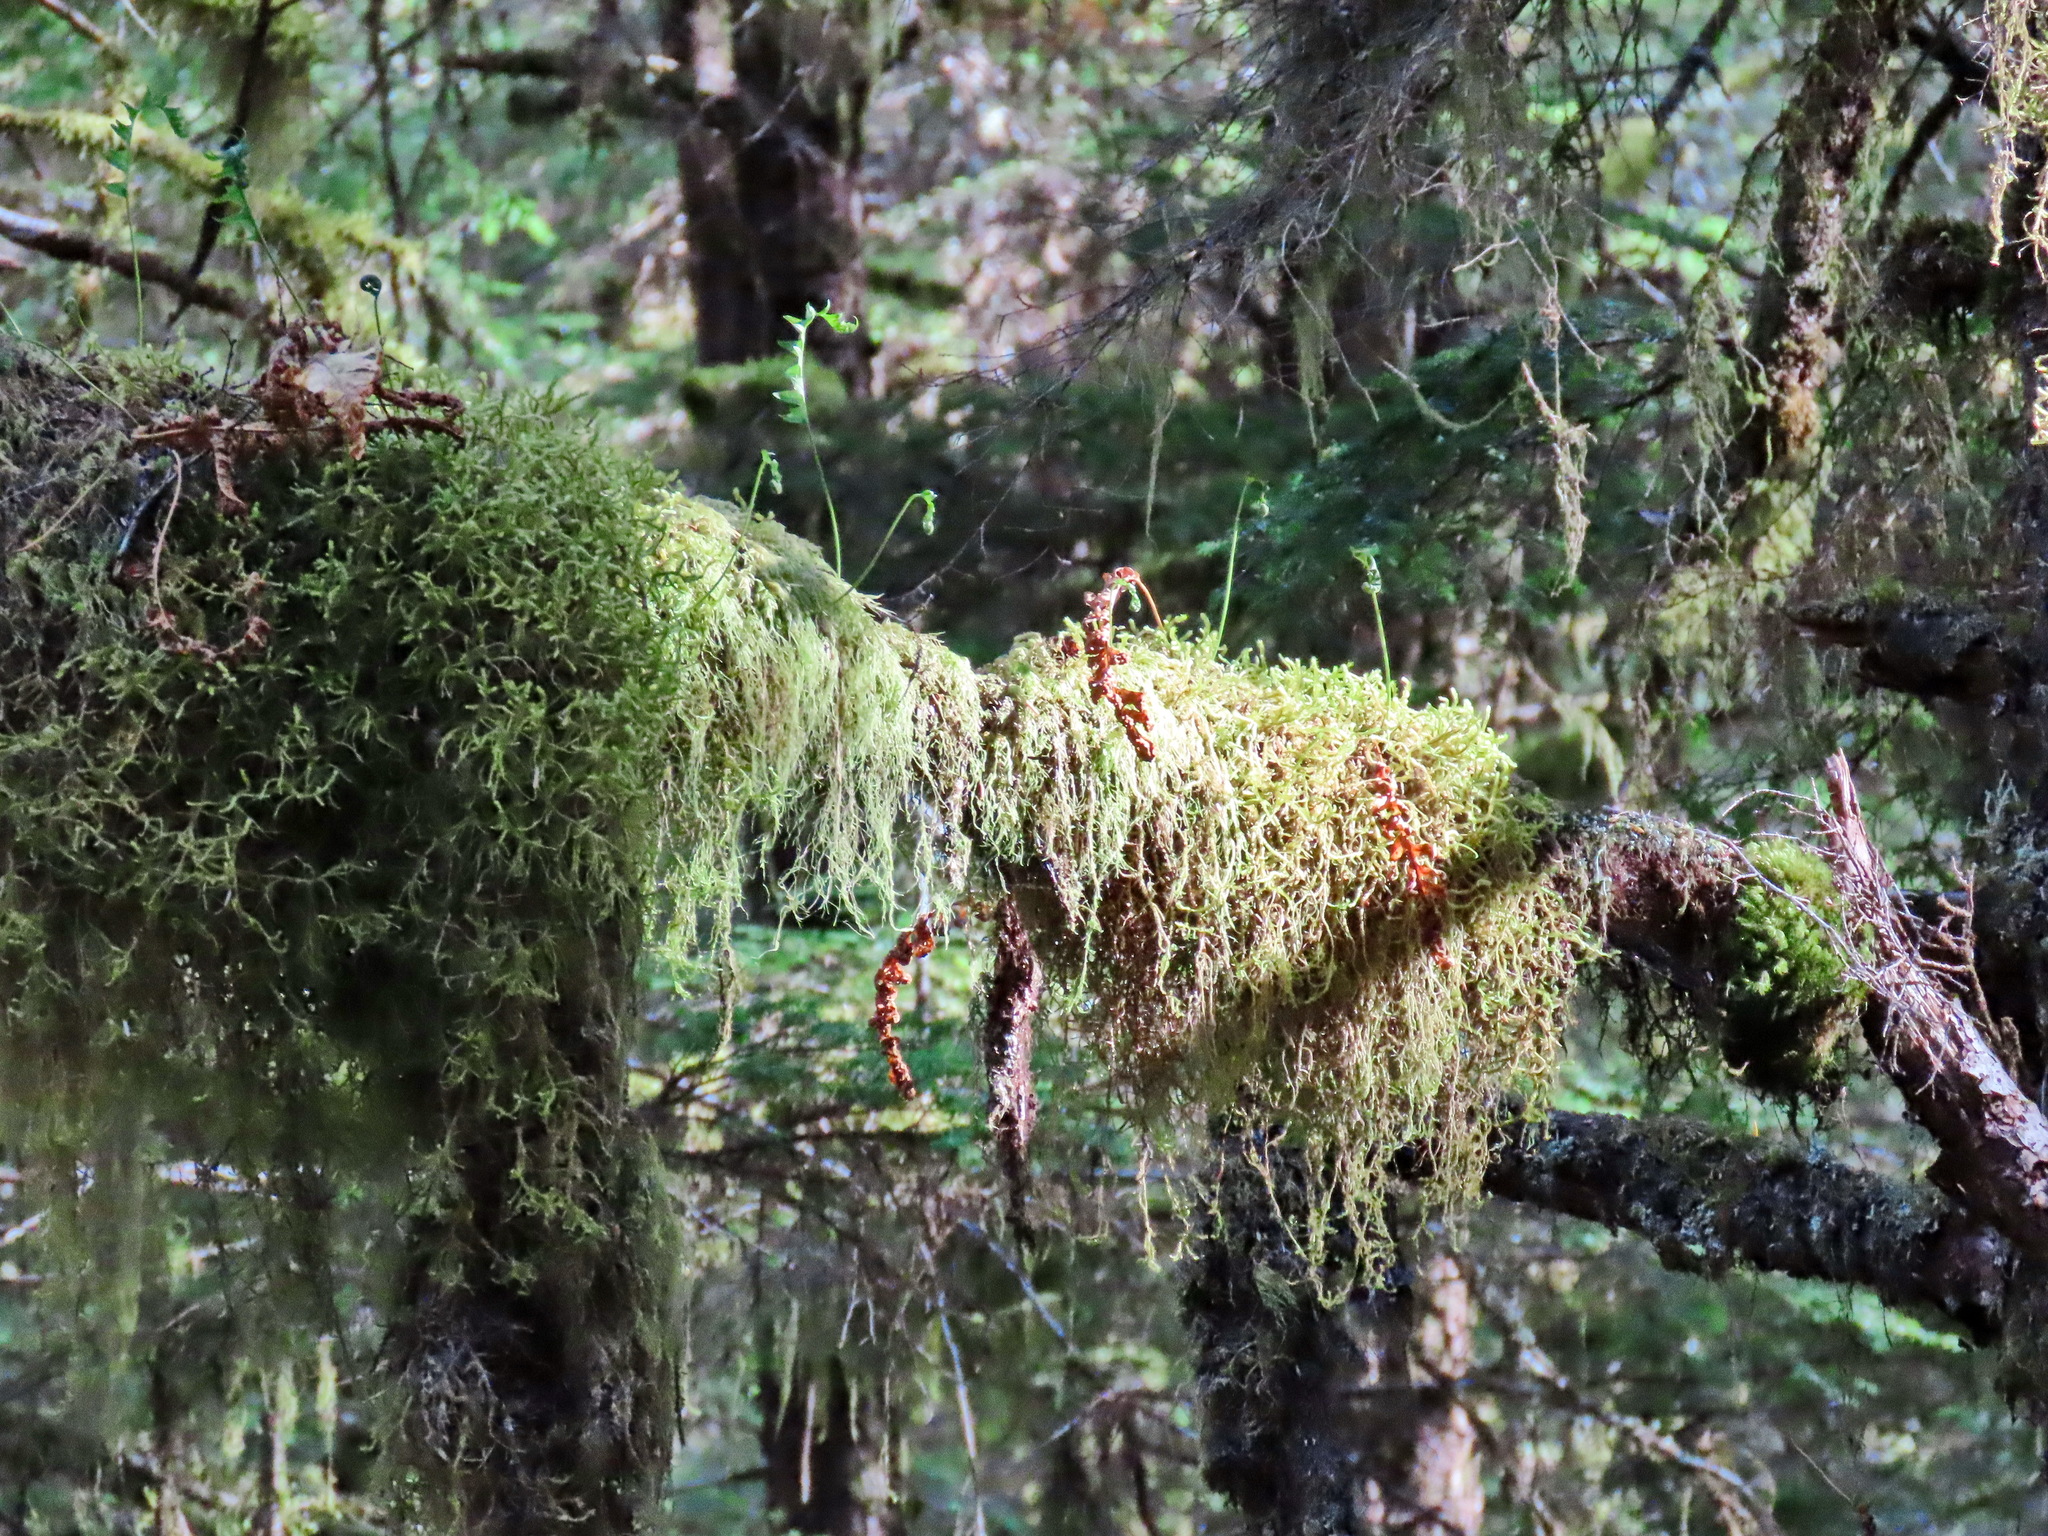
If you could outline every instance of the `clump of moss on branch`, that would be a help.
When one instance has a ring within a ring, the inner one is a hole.
[[[1789,838],[1765,836],[1743,844],[1667,818],[1629,812],[1609,812],[1561,823],[1553,836],[1558,881],[1584,910],[1602,942],[1604,981],[1626,1007],[1630,1051],[1659,1075],[1689,1069],[1697,1051],[1710,1048],[1749,1087],[1785,1102],[1829,1103],[1840,1094],[1864,990],[1849,978],[1843,958],[1839,901],[1826,862],[1817,852]]]
[[[1834,929],[1841,927],[1841,902],[1825,859],[1817,851],[1786,837],[1763,837],[1744,845],[1754,877],[1742,883],[1722,948],[1728,970],[1723,1031],[1723,1058],[1754,1088],[1784,1098],[1802,1096],[1826,1102],[1839,1096],[1847,1069],[1846,1049],[1855,1034],[1866,990],[1847,976]]]
[[[1056,982],[1141,1113],[1181,1103],[1267,1115],[1309,1146],[1362,1233],[1380,1235],[1390,1152],[1423,1144],[1439,1197],[1474,1195],[1499,1100],[1545,1080],[1585,936],[1583,923],[1546,879],[1537,854],[1537,807],[1514,786],[1511,764],[1477,709],[1458,699],[1415,708],[1391,681],[1340,669],[1219,656],[1211,640],[1167,628],[1124,634],[1118,682],[1144,694],[1150,756],[1137,750],[1117,712],[1095,696],[1081,647],[1027,637],[985,676],[984,762],[969,795],[969,821],[991,877],[1017,894]],[[1404,825],[1414,846],[1397,848],[1388,826]],[[1434,878],[1417,879],[1424,853]]]

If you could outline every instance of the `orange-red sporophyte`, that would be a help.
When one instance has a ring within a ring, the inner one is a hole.
[[[1090,665],[1090,693],[1095,700],[1110,703],[1140,761],[1153,761],[1157,750],[1149,732],[1151,725],[1142,690],[1117,684],[1112,677],[1113,669],[1129,660],[1129,654],[1113,645],[1111,638],[1115,605],[1125,590],[1133,588],[1142,593],[1157,619],[1157,607],[1137,570],[1124,565],[1106,573],[1102,588],[1085,598],[1081,640],[1077,643],[1068,636],[1060,646],[1065,655],[1086,655]]]
[[[1442,852],[1422,837],[1415,827],[1413,808],[1400,791],[1391,768],[1383,756],[1374,755],[1366,770],[1372,793],[1372,811],[1387,842],[1390,857],[1405,869],[1407,895],[1429,906],[1427,939],[1434,961],[1447,970],[1452,963],[1442,937],[1439,909],[1448,892]]]
[[[905,1100],[915,1098],[916,1083],[905,1061],[896,1028],[901,1021],[901,1011],[896,999],[901,987],[910,980],[909,964],[932,953],[936,945],[936,935],[931,914],[919,914],[911,928],[902,932],[875,975],[875,1005],[870,1023],[886,1057],[891,1083]]]

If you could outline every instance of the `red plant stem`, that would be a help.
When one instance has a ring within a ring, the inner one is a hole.
[[[1115,605],[1125,590],[1133,588],[1142,593],[1157,619],[1157,607],[1137,571],[1125,565],[1105,574],[1103,588],[1084,599],[1083,639],[1077,648],[1070,638],[1065,645],[1066,654],[1085,654],[1090,664],[1090,695],[1097,701],[1110,703],[1140,761],[1153,761],[1157,750],[1150,734],[1150,721],[1141,689],[1118,685],[1113,678],[1113,669],[1129,660],[1128,653],[1114,646],[1111,638]]]
[[[1425,939],[1439,968],[1450,969],[1451,961],[1442,936],[1442,906],[1447,896],[1447,880],[1442,852],[1420,836],[1415,826],[1413,809],[1402,793],[1385,757],[1375,754],[1366,773],[1373,793],[1373,812],[1387,843],[1390,857],[1404,869],[1407,895],[1426,904]]]
[[[905,1100],[915,1098],[916,1083],[905,1061],[895,1027],[902,1021],[897,999],[900,988],[910,980],[909,963],[932,953],[937,942],[931,914],[919,914],[911,928],[902,932],[875,975],[875,1006],[869,1022],[886,1057],[891,1084]]]

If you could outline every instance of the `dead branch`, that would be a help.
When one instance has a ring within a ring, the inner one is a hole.
[[[138,271],[144,281],[167,289],[187,304],[243,320],[270,320],[267,312],[254,302],[217,285],[196,278],[155,252],[141,251],[132,253],[63,227],[50,220],[0,206],[0,237],[54,259],[97,267],[126,276]]]
[[[1845,955],[1847,970],[1873,993],[1874,1011],[1868,1027],[1875,1053],[1916,1119],[1934,1136],[1942,1151],[1928,1174],[1934,1183],[2003,1232],[2014,1245],[2035,1259],[2048,1259],[2048,1117],[2021,1089],[1993,1047],[1971,1005],[1981,996],[1971,976],[1958,974],[1955,934],[1914,914],[1869,836],[1847,759],[1838,753],[1826,765],[1830,804],[1822,818],[1829,860],[1858,948]]]
[[[1652,113],[1652,122],[1660,132],[1664,130],[1694,87],[1700,74],[1713,68],[1713,52],[1739,7],[1740,0],[1723,0],[1680,60],[1671,85]]]
[[[107,33],[76,9],[62,0],[34,0],[39,6],[61,20],[100,49],[118,58],[123,57],[123,50]]]
[[[1621,1116],[1554,1111],[1539,1121],[1512,1125],[1500,1136],[1485,1176],[1486,1193],[1521,1205],[1587,1220],[1646,1239],[1667,1269],[1717,1277],[1739,1268],[1867,1288],[1889,1307],[1938,1312],[1985,1344],[2003,1329],[2010,1246],[1997,1230],[1923,1186],[1893,1180],[1797,1149],[1725,1135],[1704,1124],[1674,1116],[1643,1120]]]

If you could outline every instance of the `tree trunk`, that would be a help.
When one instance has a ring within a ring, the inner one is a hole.
[[[1408,1353],[1410,1379],[1415,1395],[1412,1423],[1413,1447],[1395,1518],[1384,1529],[1430,1533],[1434,1536],[1478,1536],[1485,1510],[1477,1427],[1461,1397],[1461,1387],[1472,1366],[1474,1313],[1469,1276],[1463,1262],[1453,1253],[1439,1253],[1421,1265],[1415,1291],[1416,1302]],[[1399,1422],[1387,1425],[1389,1439],[1399,1436]]]
[[[663,20],[664,47],[684,68],[696,68],[695,110],[684,115],[676,135],[688,247],[687,272],[696,314],[698,361],[726,365],[771,357],[793,331],[785,317],[802,314],[808,305],[856,314],[865,295],[857,177],[863,146],[862,123],[871,82],[865,40],[836,15],[779,0],[731,0],[729,33],[714,37],[706,23],[715,13],[682,0],[667,0]],[[811,337],[811,352],[864,394],[871,346],[863,335],[840,336],[821,327]]]
[[[798,1358],[785,1382],[772,1363],[764,1360],[759,1374],[760,1434],[767,1505],[784,1528],[811,1536],[900,1536],[904,1525],[892,1491],[888,1451],[892,1433],[886,1402],[879,1393],[856,1394],[843,1362],[834,1356],[821,1371]]]
[[[1232,1133],[1221,1138],[1221,1174],[1212,1186],[1208,1219],[1184,1288],[1184,1311],[1197,1346],[1205,1478],[1236,1504],[1258,1536],[1364,1536],[1385,1531],[1477,1536],[1484,1507],[1475,1425],[1458,1395],[1472,1359],[1472,1304],[1464,1273],[1453,1257],[1434,1257],[1418,1272],[1396,1265],[1377,1286],[1356,1287],[1326,1306],[1298,1251],[1307,1194],[1299,1157],[1287,1149],[1261,1150],[1258,1137]],[[1332,1231],[1329,1284],[1347,1258],[1348,1234]],[[1246,1148],[1272,1159],[1272,1190],[1246,1158]]]
[[[445,1182],[422,1183],[425,1212],[411,1223],[403,1316],[390,1344],[408,1399],[398,1450],[465,1532],[494,1536],[563,1532],[600,1536],[632,1531],[666,1460],[671,1438],[672,1382],[665,1353],[667,1262],[662,1239],[664,1208],[648,1143],[626,1108],[620,1023],[632,1006],[631,949],[618,931],[590,945],[580,964],[565,964],[554,1001],[480,1007],[442,1074]]]

